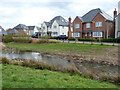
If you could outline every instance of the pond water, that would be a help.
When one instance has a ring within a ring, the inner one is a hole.
[[[120,70],[120,67],[119,66],[107,65],[103,65],[95,63],[93,63],[85,61],[81,63],[75,62],[71,62],[67,60],[61,58],[57,56],[43,55],[39,54],[41,53],[35,52],[27,52],[15,51],[17,52],[12,51],[8,53],[7,52],[3,52],[2,55],[4,57],[6,57],[11,60],[14,59],[21,59],[34,60],[38,60],[38,61],[46,63],[52,65],[52,64],[61,68],[66,68],[73,67],[73,66],[77,67],[77,69],[81,72],[89,71],[95,74],[102,74],[100,73],[105,74],[114,75],[118,75],[118,67]]]

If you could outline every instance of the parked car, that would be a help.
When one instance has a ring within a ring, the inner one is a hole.
[[[56,39],[61,40],[67,40],[69,38],[65,36],[67,35],[59,35],[61,36],[57,36]]]
[[[38,33],[35,34],[30,37],[34,38],[38,38]],[[39,34],[39,36],[40,36],[40,35]]]

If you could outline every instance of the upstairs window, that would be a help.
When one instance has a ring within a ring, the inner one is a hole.
[[[75,24],[75,28],[80,28],[80,25],[79,24]]]
[[[90,23],[87,23],[86,26],[86,28],[90,28]]]
[[[54,26],[54,29],[58,28],[56,27],[58,26]]]
[[[96,27],[102,27],[102,22],[96,22]]]

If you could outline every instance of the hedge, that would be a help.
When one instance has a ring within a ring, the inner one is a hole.
[[[3,38],[3,42],[7,43],[12,42],[13,42],[13,37],[10,35],[4,35]]]
[[[68,38],[69,41],[75,41],[77,39],[73,38]]]

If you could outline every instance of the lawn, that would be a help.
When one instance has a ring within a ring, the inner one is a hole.
[[[117,46],[103,45],[95,45],[85,44],[71,43],[64,43],[50,44],[35,44],[21,43],[10,43],[6,44],[6,46],[14,48],[17,48],[23,50],[28,50],[37,51],[45,53],[51,53],[49,54],[54,53],[52,54],[59,53],[69,54],[67,53],[71,54],[70,53],[74,54],[79,53],[91,51],[93,50],[97,52],[101,52],[105,50],[105,48],[108,48],[115,47]]]
[[[96,62],[108,62],[114,65],[118,65],[118,46],[103,45],[99,45],[95,44],[94,45],[88,44],[72,43],[64,43],[48,44],[37,44],[33,43],[29,44],[30,43],[9,43],[5,45],[12,48],[16,48],[21,50],[36,51],[41,52],[39,53],[44,54],[56,55],[61,56],[59,57],[64,58],[70,60],[75,60],[74,56],[78,58],[77,59],[81,60],[80,58],[82,58],[82,60],[87,60],[87,61],[94,60]]]
[[[95,80],[93,80],[79,76],[78,74],[72,75],[69,73],[65,73],[52,71],[44,70],[33,69],[26,67],[11,65],[4,64],[3,66],[2,64],[2,87],[5,88],[119,88],[119,87],[110,83],[106,82],[102,82]]]

